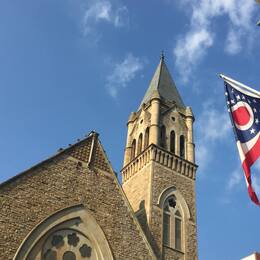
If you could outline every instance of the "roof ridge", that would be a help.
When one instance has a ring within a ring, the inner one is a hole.
[[[78,139],[76,140],[78,141],[73,144],[69,144],[69,145],[67,148],[63,149],[64,148],[59,148],[57,152],[51,156],[43,160],[28,168],[19,173],[4,181],[0,183],[0,187],[1,187],[9,183],[10,182],[15,180],[24,174],[25,174],[29,171],[38,167],[47,162],[68,151],[73,148],[77,145],[84,142],[89,139],[92,138],[98,137],[99,135],[95,130],[90,131],[88,135],[87,133],[83,139]]]

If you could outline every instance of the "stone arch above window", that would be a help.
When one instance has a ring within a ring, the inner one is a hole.
[[[180,251],[185,251],[185,225],[186,221],[184,216],[185,214],[182,205],[184,203],[180,196],[174,187],[172,187],[164,191],[160,198],[159,203],[161,207],[163,216],[162,223],[162,235],[163,233],[162,241],[163,245],[169,247],[173,248]],[[176,197],[180,198],[179,201]],[[177,192],[177,197],[176,196]]]
[[[112,253],[104,233],[94,218],[87,209],[85,209],[83,205],[77,205],[62,210],[55,213],[36,226],[25,239],[15,255],[14,260],[26,259],[43,260],[73,260],[84,259],[88,260],[107,259],[113,259]]]
[[[181,194],[175,187],[171,186],[162,191],[162,192],[159,197],[157,203],[158,206],[162,209],[165,202],[167,198],[168,198],[172,195],[174,196],[179,203],[181,208],[181,215],[182,213],[184,217],[189,220],[191,217],[190,211],[185,199],[184,198]]]

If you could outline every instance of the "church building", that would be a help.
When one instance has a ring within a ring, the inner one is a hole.
[[[103,148],[97,133],[93,131],[83,139],[65,149],[60,149],[55,155],[8,180],[0,185],[0,260],[77,260],[81,259],[102,260],[116,259],[120,260],[155,259],[198,260],[197,242],[195,182],[197,166],[195,162],[193,132],[194,117],[191,108],[185,105],[169,72],[162,56],[143,99],[136,111],[130,114],[127,124],[127,135],[122,172],[122,184],[120,184]]]

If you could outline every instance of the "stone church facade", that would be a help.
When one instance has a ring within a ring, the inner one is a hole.
[[[197,167],[194,157],[193,124],[194,118],[191,108],[185,106],[165,63],[162,57],[138,110],[131,114],[127,123],[128,129],[122,173],[122,187],[105,153],[96,132],[92,132],[85,138],[20,174],[0,184],[0,260],[32,260],[121,259],[156,259],[197,260],[195,181]]]

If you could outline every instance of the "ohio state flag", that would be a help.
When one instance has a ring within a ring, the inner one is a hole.
[[[249,195],[251,199],[255,204],[260,205],[260,203],[254,188],[253,177],[252,179],[251,173],[251,167],[257,160],[260,155],[260,93],[257,91],[246,86],[241,83],[234,80],[223,75],[219,75],[224,79],[225,88],[225,92],[226,102],[231,121],[233,125],[234,132],[239,153],[245,177]],[[254,172],[253,174],[259,174],[260,178],[260,172],[256,173]]]

